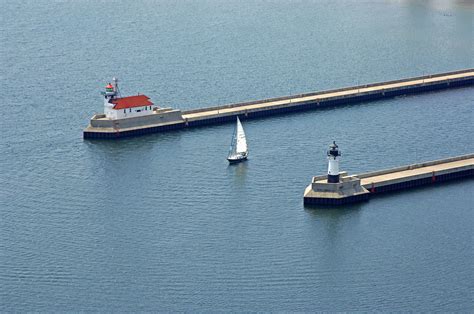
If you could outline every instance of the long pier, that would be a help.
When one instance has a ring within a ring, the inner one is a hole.
[[[313,177],[311,184],[305,189],[304,198],[305,205],[339,205],[368,200],[371,195],[396,191],[407,190],[424,185],[436,185],[443,182],[457,179],[470,178],[474,177],[474,154],[469,154],[460,156],[416,164],[409,165],[401,167],[349,176],[346,172],[341,172],[340,182],[335,184],[327,182],[327,176],[319,176]]]
[[[159,109],[152,117],[141,118],[131,118],[112,121],[105,119],[105,115],[95,115],[91,120],[89,125],[84,131],[84,138],[111,139],[166,131],[235,121],[236,116],[242,119],[258,118],[272,115],[312,109],[358,103],[392,97],[474,85],[474,68],[457,71],[384,82],[290,96],[206,108],[184,111],[168,108]]]

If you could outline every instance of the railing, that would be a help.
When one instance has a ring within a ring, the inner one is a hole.
[[[212,107],[206,107],[204,108],[187,110],[182,112],[184,114],[190,114],[208,111],[226,109],[250,105],[257,104],[261,104],[278,101],[285,100],[289,100],[293,99],[320,95],[345,91],[349,90],[366,88],[370,87],[388,85],[397,83],[413,81],[445,76],[453,75],[457,74],[473,72],[472,76],[474,77],[474,69],[464,69],[466,70],[461,70],[449,72],[430,75],[414,77],[409,78],[376,83],[372,83],[368,84],[342,88],[330,90],[325,90],[321,91],[294,95],[288,96],[283,96],[279,97],[260,100],[237,103]]]
[[[474,154],[467,154],[465,155],[437,160],[416,164],[409,165],[405,166],[372,172],[368,172],[356,175],[360,179],[392,173],[401,171],[410,170],[446,163],[474,158]]]

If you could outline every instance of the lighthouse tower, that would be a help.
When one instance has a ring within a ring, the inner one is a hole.
[[[341,155],[338,149],[338,145],[337,145],[334,140],[333,142],[329,147],[329,149],[327,153],[328,163],[328,173],[327,182],[330,183],[338,183],[339,181],[339,158]]]
[[[102,95],[104,95],[104,112],[108,118],[112,118],[116,117],[116,115],[114,109],[115,105],[112,101],[120,96],[119,94],[118,85],[118,79],[114,77],[113,79],[113,83],[108,83],[105,88],[105,92],[102,92]]]
[[[317,176],[313,177],[310,185],[305,189],[304,198],[305,205],[317,204],[328,205],[339,205],[357,202],[360,201],[367,200],[370,193],[365,187],[361,185],[361,179],[356,176],[348,176],[346,172],[339,172],[339,159],[341,155],[338,149],[338,145],[334,142],[329,147],[327,152],[328,164],[328,174],[323,176]]]

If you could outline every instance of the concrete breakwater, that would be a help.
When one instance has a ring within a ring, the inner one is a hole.
[[[409,165],[396,168],[365,173],[350,176],[345,172],[340,173],[341,178],[340,182],[332,184],[327,182],[327,175],[313,177],[311,184],[305,189],[304,196],[304,201],[305,205],[340,205],[368,200],[371,195],[395,191],[405,190],[424,185],[432,185],[451,180],[465,178],[472,178],[474,175],[474,154],[469,154],[456,157]]]
[[[258,118],[272,115],[305,110],[356,103],[398,96],[432,91],[474,85],[474,68],[457,71],[364,85],[283,97],[199,109],[183,111],[178,109],[164,108],[157,110],[152,117],[120,119],[114,120],[106,119],[104,115],[95,115],[91,120],[89,125],[83,132],[84,138],[93,139],[113,139],[206,125],[224,123],[235,120],[236,116],[242,119]]]

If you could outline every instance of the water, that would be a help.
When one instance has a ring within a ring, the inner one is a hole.
[[[304,208],[302,194],[312,176],[326,172],[325,148],[335,138],[343,153],[341,169],[356,173],[474,152],[472,132],[474,89],[467,88],[244,122],[250,149],[250,161],[230,168],[225,160],[234,125],[230,124],[111,142],[82,141],[82,131],[91,115],[102,110],[99,90],[113,76],[121,77],[124,94],[147,93],[157,104],[185,109],[291,94],[473,67],[472,4],[466,1],[279,1],[270,2],[166,1],[2,1],[0,46],[2,119],[0,125],[0,311],[89,311],[120,310],[207,311],[211,310],[300,311],[325,310],[472,311],[473,249],[472,180],[373,198],[370,202],[337,210]]]

